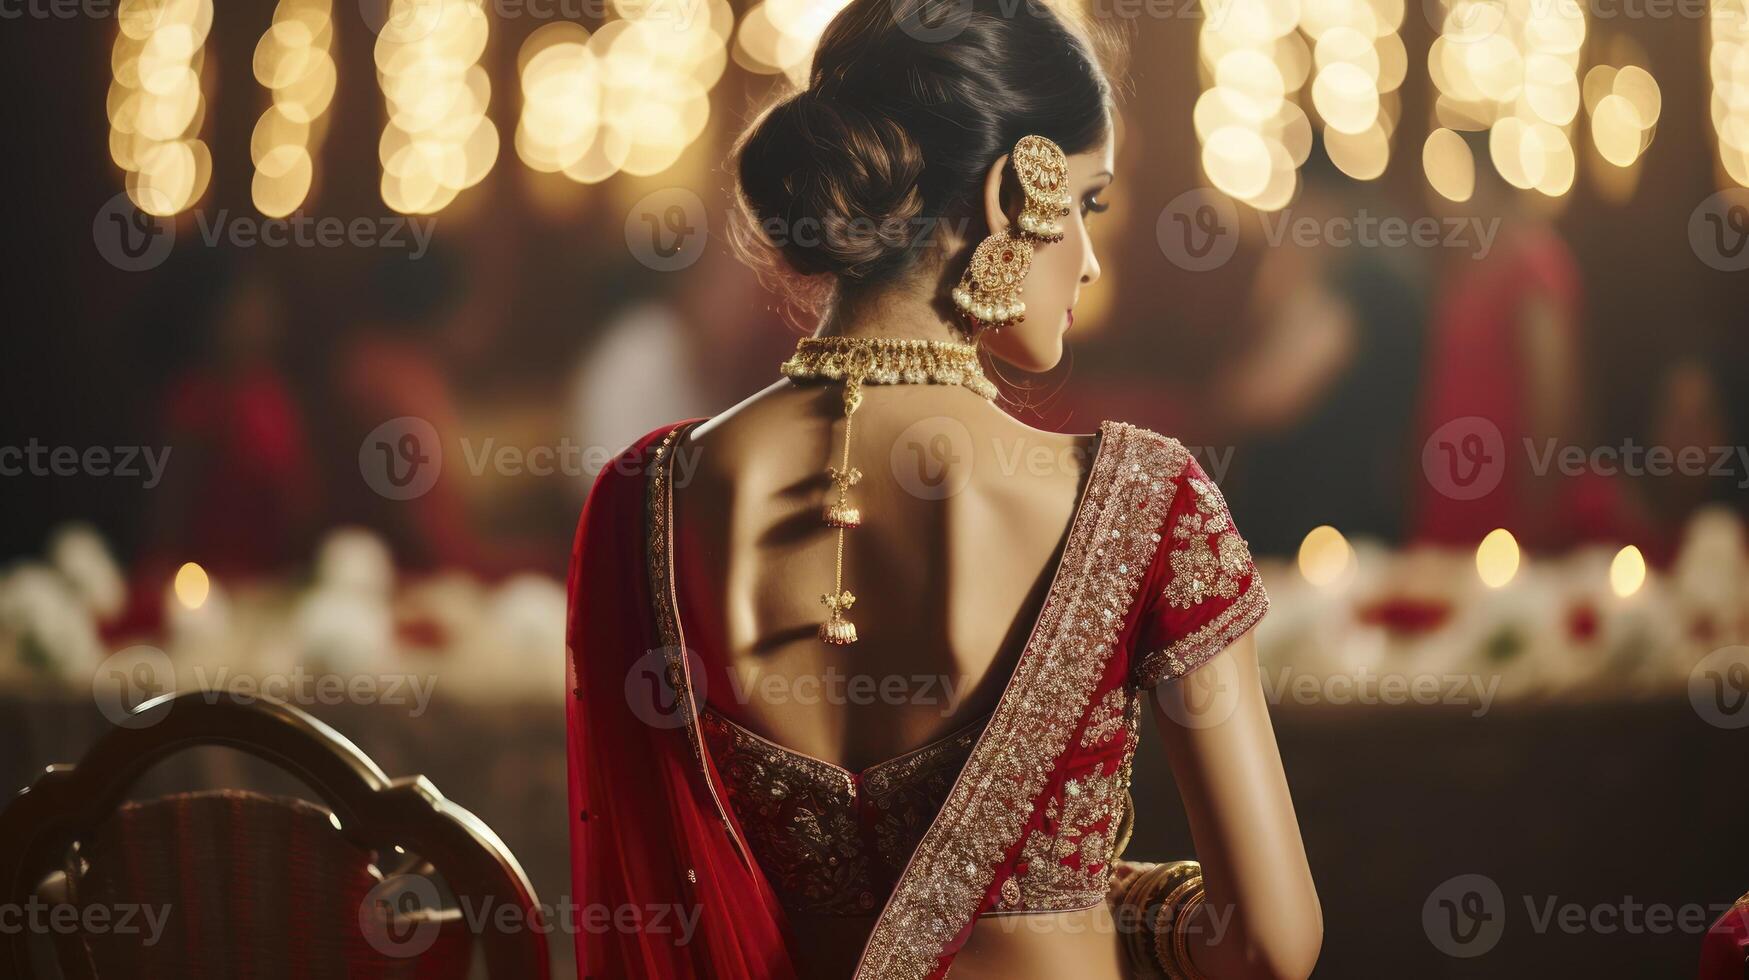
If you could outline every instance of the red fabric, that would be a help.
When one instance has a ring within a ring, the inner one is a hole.
[[[1535,472],[1531,453],[1547,453],[1546,438],[1554,436],[1559,446],[1591,447],[1580,415],[1573,431],[1543,434],[1533,433],[1530,402],[1536,387],[1552,379],[1534,376],[1523,319],[1537,301],[1553,307],[1565,350],[1575,358],[1564,369],[1574,379],[1583,376],[1578,358],[1582,292],[1579,271],[1565,243],[1552,232],[1525,232],[1501,241],[1494,255],[1466,266],[1446,284],[1433,318],[1417,446],[1424,450],[1437,433],[1442,440],[1498,435],[1504,458],[1496,487],[1475,499],[1459,499],[1429,473],[1417,473],[1412,539],[1469,548],[1495,528],[1508,528],[1527,548],[1562,549],[1590,540],[1649,541],[1645,526],[1633,517],[1617,480],[1588,468],[1581,473]],[[1441,427],[1474,416],[1486,423],[1466,422],[1441,434]],[[1583,409],[1582,384],[1571,393]]]
[[[1138,622],[1131,658],[1130,681],[1150,688],[1161,677],[1186,674],[1227,648],[1266,613],[1268,600],[1248,545],[1236,525],[1222,492],[1192,455],[1172,482],[1170,507],[1158,529],[1161,539],[1142,582],[1142,592],[1136,603]],[[1175,661],[1183,668],[1162,673],[1163,662]]]
[[[571,812],[573,901],[579,977],[731,980],[796,977],[784,938],[787,929],[777,897],[764,877],[744,863],[699,772],[684,726],[674,722],[673,692],[666,685],[646,566],[644,508],[650,451],[671,426],[663,426],[642,437],[601,471],[585,504],[574,543],[569,579],[567,739]]]
[[[193,475],[185,478],[180,522],[169,545],[181,550],[177,560],[192,556],[216,574],[247,573],[276,568],[300,554],[318,501],[307,434],[301,413],[285,380],[266,364],[238,369],[234,374],[199,373],[183,378],[169,392],[164,410],[167,440],[173,451],[167,467],[193,468]]]
[[[866,947],[856,975],[877,978],[896,959],[934,980],[945,975],[980,917],[1003,903],[1025,902],[1027,888],[1062,889],[1090,879],[1095,897],[1105,895],[1104,865],[1081,867],[1082,856],[1050,850],[1066,868],[1039,875],[1026,848],[1031,831],[1075,843],[1112,830],[1113,811],[1101,806],[1071,819],[1066,801],[1085,785],[1111,787],[1140,735],[1134,714],[1142,703],[1129,685],[1134,652],[1145,649],[1156,667],[1170,654],[1195,663],[1207,661],[1257,621],[1268,605],[1249,554],[1212,482],[1177,448],[1151,433],[1107,428],[1106,437],[1123,439],[1096,469],[1051,590],[1022,654],[1031,669],[1010,674],[1002,703],[1084,690],[1089,699],[1063,728],[1026,744],[1055,755],[1030,761],[1025,751],[1009,749],[1002,758],[1026,760],[1016,771],[960,773],[960,806],[992,800],[1027,811],[1027,825],[997,853],[986,853],[978,815],[962,809],[912,856],[875,929],[887,942]],[[673,425],[648,432],[602,471],[584,505],[570,575],[568,750],[579,976],[590,977],[794,978],[783,909],[764,874],[735,847],[741,827],[710,792],[722,783],[715,759],[691,742],[671,678],[651,593],[646,506],[654,450]],[[966,895],[964,908],[942,908],[932,876],[960,859],[991,862],[993,874],[981,896]],[[929,965],[894,949],[903,916],[940,914],[954,927]],[[643,921],[660,907],[695,922],[689,941],[654,928],[599,928],[603,921]],[[1105,660],[1099,677],[1083,679],[1073,657],[1051,655],[1051,645],[1092,644]],[[1118,580],[1137,592],[1123,617],[1090,615]],[[1172,600],[1193,576],[1210,589],[1187,609]],[[687,650],[687,673],[696,678],[712,669],[695,650]],[[1171,482],[1143,475],[1143,464],[1168,467]],[[1003,883],[1018,875],[1020,892],[1002,895]],[[1024,785],[1031,801],[1008,799]],[[981,763],[1001,768],[991,749]],[[1026,713],[1008,712],[1010,727]],[[1159,528],[1157,547],[1146,536]]]
[[[1745,896],[1713,924],[1703,939],[1698,977],[1702,980],[1740,980],[1749,975],[1749,894]]]

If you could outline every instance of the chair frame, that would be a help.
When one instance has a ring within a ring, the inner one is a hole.
[[[512,902],[519,908],[522,926],[513,932],[486,928],[476,935],[490,977],[547,979],[550,973],[546,933],[561,924],[543,921],[535,892],[520,864],[494,831],[468,810],[446,799],[424,775],[391,779],[346,737],[296,707],[267,697],[242,698],[222,691],[167,694],[138,705],[132,716],[141,724],[115,727],[101,736],[76,765],[52,764],[0,812],[0,900],[23,908],[41,881],[62,867],[67,851],[115,813],[141,775],[171,754],[199,746],[229,746],[276,765],[305,783],[338,818],[340,835],[365,851],[399,843],[431,863],[460,902]],[[0,976],[32,980],[30,930],[0,931]]]

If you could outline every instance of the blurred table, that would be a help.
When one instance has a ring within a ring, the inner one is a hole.
[[[1318,978],[1424,977],[1693,977],[1700,933],[1647,930],[1642,906],[1726,905],[1749,886],[1749,734],[1710,727],[1680,697],[1638,701],[1497,704],[1479,719],[1467,707],[1283,705],[1273,716],[1324,909],[1326,937]],[[308,710],[357,743],[391,776],[421,773],[499,832],[549,904],[569,892],[562,703],[475,705],[439,698],[419,718],[383,706],[315,705]],[[90,701],[0,698],[0,785],[20,788],[44,764],[75,761],[106,725]],[[1484,875],[1501,889],[1499,942],[1482,955],[1462,959],[1440,952],[1423,922],[1424,909],[1440,884],[1466,873]],[[1186,856],[1189,838],[1156,734],[1148,731],[1134,765],[1138,823],[1126,856],[1144,861]],[[216,783],[297,794],[296,784],[228,750],[213,749],[170,760],[149,774],[138,797]],[[1561,907],[1620,908],[1631,902],[1629,920],[1603,911],[1610,932],[1563,930]],[[570,937],[553,935],[556,976],[571,976]],[[1556,915],[1538,930],[1551,901]]]

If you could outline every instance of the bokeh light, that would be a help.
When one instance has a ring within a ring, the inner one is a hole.
[[[592,34],[577,24],[555,22],[536,31],[525,41],[518,58],[524,108],[515,135],[517,154],[532,170],[562,174],[579,183],[597,183],[618,172],[647,177],[668,170],[705,131],[710,115],[709,94],[726,68],[734,15],[725,0],[690,7],[621,3],[617,8],[622,18],[610,21]]]
[[[761,74],[785,74],[796,88],[805,87],[813,52],[829,21],[848,4],[848,0],[764,0],[747,9],[735,34],[734,54],[736,62],[749,71]]]
[[[1647,566],[1642,553],[1636,546],[1628,545],[1620,550],[1612,560],[1609,571],[1610,586],[1615,595],[1625,598],[1634,594],[1643,586],[1647,573]]]
[[[1709,108],[1721,166],[1730,179],[1743,186],[1749,186],[1749,4],[1744,0],[1712,0],[1708,24],[1708,47],[1705,53],[1712,87]]]
[[[215,14],[211,0],[123,0],[117,10],[118,34],[111,54],[112,78],[107,99],[111,158],[125,173],[126,192],[136,208],[153,215],[170,216],[188,209],[205,194],[213,171],[209,146],[200,137],[207,103],[201,86],[205,44]]]
[[[375,53],[378,80],[386,101],[389,117],[380,140],[379,155],[382,167],[381,194],[385,203],[401,213],[436,213],[450,204],[459,193],[482,180],[495,163],[499,149],[498,131],[486,115],[492,88],[487,72],[479,63],[489,37],[489,18],[482,0],[393,0],[384,30],[377,38]]]
[[[1478,575],[1483,583],[1490,588],[1499,588],[1509,583],[1515,576],[1519,568],[1521,557],[1519,545],[1513,535],[1505,528],[1497,528],[1484,537],[1477,549],[1475,558]]]
[[[1306,581],[1315,586],[1330,586],[1340,581],[1354,565],[1355,557],[1352,547],[1340,531],[1328,525],[1321,525],[1307,533],[1298,552],[1298,567]]]
[[[1467,200],[1474,189],[1474,163],[1466,144],[1438,133],[1486,132],[1489,160],[1506,183],[1556,199],[1570,192],[1578,169],[1572,136],[1580,101],[1578,76],[1587,34],[1586,10],[1575,0],[1446,0],[1440,34],[1429,48],[1426,65],[1436,91],[1434,118],[1438,127],[1423,148],[1423,165],[1428,181],[1440,195],[1455,201]]]
[[[1193,112],[1203,172],[1214,187],[1260,211],[1276,211],[1291,202],[1298,185],[1298,169],[1310,153],[1314,123],[1305,106],[1309,105],[1321,125],[1325,149],[1335,167],[1354,179],[1371,180],[1385,173],[1397,114],[1395,94],[1406,75],[1407,55],[1398,33],[1405,9],[1401,0],[1204,0],[1204,22],[1199,39],[1199,73],[1205,86]]]
[[[327,114],[336,90],[337,74],[332,56],[333,30],[331,0],[279,0],[270,26],[256,46],[253,68],[256,81],[269,91],[271,104],[258,120],[251,139],[250,152],[255,171],[251,192],[254,205],[264,215],[280,218],[300,208],[308,198],[314,177],[314,160],[326,133]]]
[[[185,608],[191,610],[198,609],[204,605],[210,593],[210,580],[208,574],[202,566],[194,562],[187,562],[180,567],[173,580],[173,591],[178,602]]]

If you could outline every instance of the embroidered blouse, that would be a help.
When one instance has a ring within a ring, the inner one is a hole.
[[[1153,685],[1175,681],[1225,648],[1264,617],[1269,599],[1219,490],[1180,442],[1144,428],[1106,420],[1041,610],[992,713],[942,738],[857,774],[793,752],[729,721],[696,693],[697,655],[687,650],[675,600],[669,464],[693,419],[652,433],[627,453],[645,460],[619,460],[620,473],[647,474],[646,549],[654,640],[666,661],[664,699],[672,698],[678,720],[671,735],[652,736],[652,751],[684,744],[703,809],[713,812],[744,869],[769,885],[784,909],[877,915],[854,977],[929,980],[942,977],[979,916],[1088,908],[1104,900],[1112,862],[1123,852],[1134,807],[1128,788],[1144,702]],[[692,854],[716,846],[707,840],[686,842]],[[594,600],[606,613],[618,592]],[[598,827],[604,848],[612,831]]]

